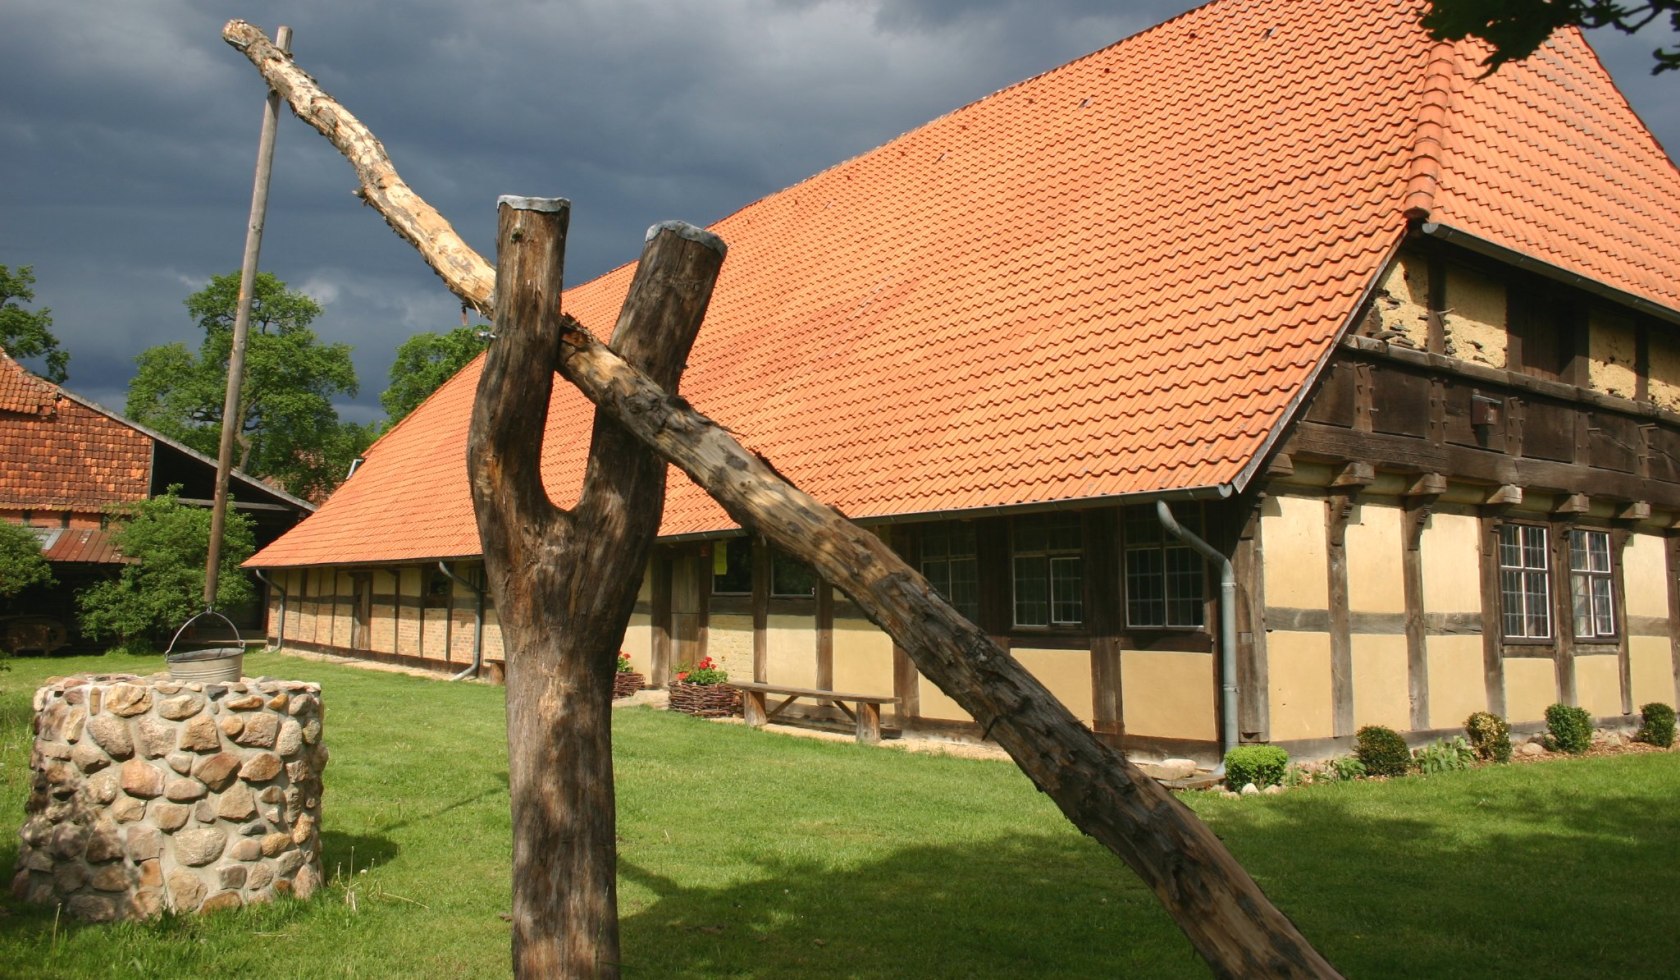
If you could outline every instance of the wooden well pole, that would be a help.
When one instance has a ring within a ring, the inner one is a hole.
[[[281,94],[271,87],[265,102],[235,317],[222,419],[215,485],[212,501],[212,522],[208,550],[203,601],[206,611],[214,608],[217,589],[235,440],[242,425],[241,392],[252,302],[266,212]],[[290,54],[291,29],[287,26],[277,28],[276,45],[282,53]]]

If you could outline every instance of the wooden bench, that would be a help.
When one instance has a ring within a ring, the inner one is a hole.
[[[822,704],[832,704],[855,723],[856,738],[861,743],[877,743],[881,740],[880,707],[884,704],[897,704],[895,697],[829,691],[752,682],[730,682],[742,695],[742,712],[746,724],[754,728],[762,727],[793,702],[803,698]],[[767,710],[766,698],[769,694],[786,698],[773,708]],[[848,704],[856,705],[855,712]]]

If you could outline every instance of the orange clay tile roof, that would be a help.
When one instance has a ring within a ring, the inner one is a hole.
[[[60,389],[28,373],[11,358],[0,351],[0,505],[9,509],[52,511],[98,511],[110,504],[143,500],[149,493],[153,440],[132,427],[67,396]]]
[[[1219,0],[1077,61],[994,94],[737,212],[712,227],[731,247],[682,392],[816,497],[862,519],[1177,491],[1225,492],[1245,486],[1416,217],[1426,218],[1667,308],[1680,310],[1680,178],[1577,33],[1562,35],[1536,56],[1479,82],[1478,49],[1433,44],[1416,24],[1422,1]],[[375,445],[362,468],[316,514],[251,560],[262,566],[408,561],[479,554],[463,458],[478,366],[475,362]],[[552,404],[545,455],[550,492],[562,505],[575,498],[591,419],[588,403],[561,382]],[[724,531],[732,522],[682,474],[672,470],[663,536]],[[567,292],[562,305],[599,334],[610,329],[632,273],[627,266]]]

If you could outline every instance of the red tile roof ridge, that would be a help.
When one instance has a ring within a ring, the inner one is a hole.
[[[1429,215],[1440,180],[1447,117],[1451,110],[1453,77],[1457,70],[1459,58],[1456,45],[1451,42],[1439,41],[1432,47],[1425,71],[1412,153],[1403,201],[1403,212],[1408,219],[1423,220]]]

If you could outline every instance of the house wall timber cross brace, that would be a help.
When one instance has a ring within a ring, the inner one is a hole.
[[[514,964],[519,975],[617,976],[618,966],[608,706],[612,665],[663,498],[663,468],[652,454],[680,467],[736,520],[812,566],[909,652],[920,671],[975,717],[1074,824],[1120,857],[1142,877],[1217,974],[1228,976],[1336,976],[1335,970],[1269,900],[1218,839],[1189,810],[1076,720],[1035,678],[948,605],[880,540],[792,486],[723,430],[672,394],[722,260],[722,243],[707,233],[674,223],[653,228],[613,338],[617,353],[558,310],[567,207],[554,199],[502,199],[497,270],[470,250],[441,216],[401,182],[378,140],[252,25],[231,20],[222,36],[249,58],[302,119],[326,136],[356,166],[363,196],[465,302],[495,317],[497,332],[476,401],[469,450],[472,486],[486,563],[509,648],[510,789],[515,823]],[[578,508],[560,512],[542,494],[537,440],[555,369],[598,406],[588,472]],[[561,557],[585,558],[593,583],[568,582]],[[571,601],[556,607],[540,600],[557,593]],[[594,565],[617,548],[616,566]]]

